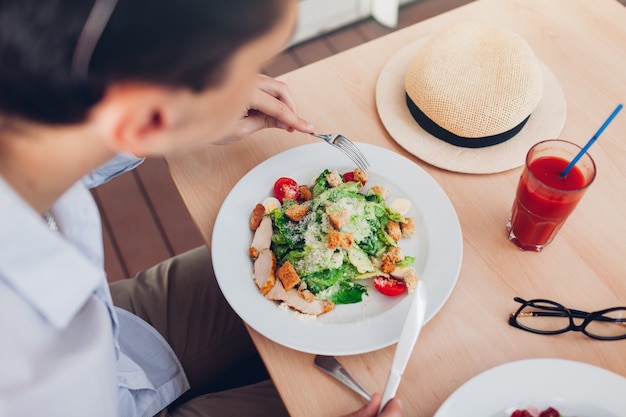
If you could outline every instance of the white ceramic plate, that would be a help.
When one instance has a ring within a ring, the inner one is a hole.
[[[227,300],[240,317],[257,332],[280,344],[303,352],[331,355],[344,355],[364,353],[385,347],[397,342],[410,300],[407,296],[387,297],[380,294],[374,289],[371,280],[361,281],[368,286],[369,295],[359,304],[339,305],[332,311],[316,318],[310,318],[279,307],[263,297],[253,281],[253,267],[248,252],[252,237],[248,221],[254,206],[273,194],[273,184],[279,177],[291,177],[299,183],[310,183],[325,169],[336,169],[341,173],[354,170],[354,165],[344,154],[325,143],[321,142],[297,147],[273,156],[253,169],[240,180],[226,198],[217,217],[212,240],[212,256],[217,280]],[[413,217],[416,225],[415,237],[400,241],[405,254],[416,256],[415,268],[421,280],[426,284],[428,295],[426,321],[433,317],[446,301],[456,284],[462,260],[462,236],[457,215],[448,197],[431,176],[410,160],[381,147],[359,143],[359,147],[365,154],[371,165],[367,187],[376,184],[387,187],[390,192],[389,202],[398,197],[410,198],[412,205],[407,217]]]
[[[626,412],[626,379],[605,369],[584,363],[560,359],[529,359],[508,363],[488,370],[471,379],[454,392],[442,405],[434,417],[509,417],[513,411],[534,406],[542,410],[552,406],[564,416],[581,417],[623,417]]]

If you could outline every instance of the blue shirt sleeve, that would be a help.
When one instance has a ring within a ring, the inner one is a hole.
[[[109,181],[113,178],[125,172],[132,170],[144,161],[144,158],[140,158],[128,153],[121,153],[100,167],[96,169],[82,179],[83,184],[88,188],[94,188]]]

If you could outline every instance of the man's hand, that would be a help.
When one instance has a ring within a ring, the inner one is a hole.
[[[257,87],[254,92],[248,105],[247,112],[238,124],[234,132],[231,134],[229,139],[236,140],[242,139],[259,130],[267,128],[280,128],[291,132],[295,130],[305,133],[313,133],[313,126],[305,120],[298,116],[295,104],[285,83],[263,75],[258,75],[257,82]]]
[[[360,409],[342,417],[376,417],[381,403],[381,398],[380,394],[374,394],[370,402]],[[402,406],[399,399],[394,398],[388,402],[384,409],[378,417],[402,417]]]

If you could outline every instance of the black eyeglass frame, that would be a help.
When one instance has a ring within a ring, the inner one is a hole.
[[[617,340],[626,339],[626,330],[624,335],[618,336],[599,336],[588,332],[586,328],[592,321],[600,321],[622,323],[626,324],[626,318],[616,321],[616,320],[605,316],[605,314],[615,311],[622,310],[626,311],[626,306],[614,307],[592,312],[587,312],[579,310],[567,308],[560,304],[550,300],[544,299],[539,299],[525,300],[519,297],[515,297],[514,300],[522,304],[515,313],[511,313],[507,322],[512,326],[530,332],[538,334],[551,335],[565,333],[569,331],[578,331],[593,339],[600,340]],[[553,316],[564,317],[568,317],[569,321],[569,326],[563,329],[551,330],[540,330],[524,326],[518,322],[517,318],[522,311],[528,307],[532,307],[542,311],[536,311],[532,312],[532,316],[545,317]],[[574,318],[583,319],[583,321],[579,326],[574,323]],[[547,304],[554,306],[550,308]],[[538,305],[536,303],[544,303]]]

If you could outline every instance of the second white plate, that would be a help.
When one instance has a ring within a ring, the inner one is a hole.
[[[565,416],[590,417],[623,417],[626,412],[626,379],[605,369],[584,363],[560,359],[527,359],[504,364],[488,370],[471,379],[454,392],[442,405],[434,417],[509,417],[513,411],[533,406],[542,410],[552,406]]]

